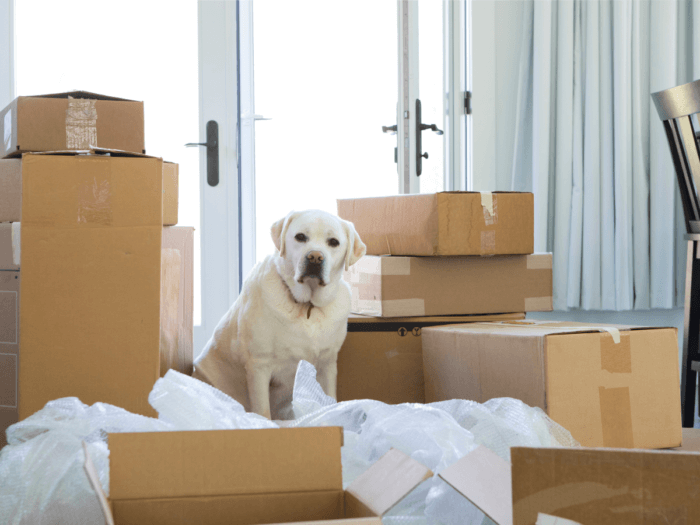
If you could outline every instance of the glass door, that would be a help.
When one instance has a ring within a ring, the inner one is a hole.
[[[336,199],[414,192],[433,192],[466,187],[454,184],[453,163],[445,163],[446,139],[451,89],[450,76],[445,74],[453,55],[450,41],[453,3],[466,4],[465,0],[358,0],[351,2],[320,0],[257,0],[241,2],[249,12],[251,37],[241,45],[241,67],[249,73],[251,96],[244,101],[243,130],[250,130],[252,163],[243,169],[242,179],[251,183],[249,213],[243,212],[255,226],[255,259],[260,260],[275,250],[269,234],[270,225],[293,209],[317,208],[336,214]],[[420,99],[422,114],[421,153],[422,174],[418,176],[416,101]]]
[[[90,0],[17,0],[14,4],[14,29],[16,52],[14,71],[16,90],[13,96],[63,92],[78,89],[125,98],[144,101],[146,153],[179,164],[179,225],[195,227],[194,290],[195,356],[200,352],[215,326],[238,294],[238,221],[237,120],[236,33],[237,29],[236,2],[184,0],[121,0],[117,2],[97,2]],[[220,132],[220,184],[213,188],[206,183],[206,154],[197,148],[185,148],[185,143],[206,141],[205,125],[210,120],[217,120]]]

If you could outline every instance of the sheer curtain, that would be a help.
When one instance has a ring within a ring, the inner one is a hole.
[[[655,0],[537,0],[523,3],[522,43],[517,85],[517,104],[511,188],[535,192],[535,250],[554,252],[554,309],[621,310],[682,307],[685,265],[682,214],[675,174],[663,128],[650,98],[650,93],[694,80],[700,76],[700,2]]]

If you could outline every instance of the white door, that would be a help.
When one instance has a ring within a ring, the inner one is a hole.
[[[466,90],[466,0],[355,0],[351,2],[324,0],[241,0],[241,31],[249,36],[241,41],[241,68],[247,72],[248,94],[242,102],[244,119],[242,129],[249,163],[243,165],[242,178],[245,184],[243,214],[244,224],[255,224],[255,238],[243,246],[244,271],[274,250],[269,231],[270,225],[293,209],[319,208],[335,214],[337,198],[342,198],[467,189],[466,124],[463,95]],[[417,123],[417,108],[423,114]]]
[[[217,323],[238,295],[240,279],[239,250],[238,99],[237,40],[237,2],[199,0],[124,0],[114,1],[74,0],[0,0],[0,80],[0,102],[3,106],[16,96],[68,91],[76,89],[144,101],[147,153],[180,164],[179,225],[195,227],[195,314],[194,353],[200,352]],[[206,125],[210,120],[218,123],[219,181],[215,187],[207,183],[206,148],[185,148],[186,144],[206,141]]]

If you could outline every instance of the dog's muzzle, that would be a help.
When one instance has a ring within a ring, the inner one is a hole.
[[[319,285],[324,286],[326,284],[323,278],[323,272],[325,261],[324,255],[318,251],[312,251],[305,255],[303,270],[300,277],[298,278],[298,282],[303,283],[304,278],[317,278],[319,281]]]

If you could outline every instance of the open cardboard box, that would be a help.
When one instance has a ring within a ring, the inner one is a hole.
[[[428,468],[393,448],[343,491],[341,453],[343,430],[339,427],[308,427],[304,428],[130,433],[109,434],[110,462],[110,496],[108,501],[102,492],[97,475],[86,453],[86,470],[102,502],[107,522],[118,524],[214,524],[243,525],[279,523],[357,525],[381,525],[381,517],[432,474]]]
[[[498,525],[590,525],[685,524],[700,523],[700,495],[697,482],[700,471],[700,456],[697,445],[700,440],[700,429],[684,429],[684,437],[696,445],[692,450],[682,448],[676,451],[653,451],[581,448],[539,448],[511,447],[512,466],[485,447],[478,448],[441,472],[439,476],[478,507]]]

